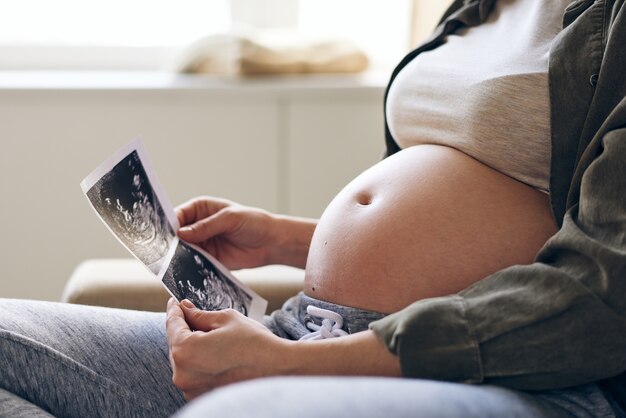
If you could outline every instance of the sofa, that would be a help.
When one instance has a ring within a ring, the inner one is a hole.
[[[62,302],[148,311],[164,311],[169,295],[157,278],[135,259],[91,259],[83,262],[76,267],[66,285],[62,297]],[[298,293],[302,289],[304,270],[286,266],[273,265],[250,269],[238,270],[232,272],[237,278],[268,301],[267,313],[280,308],[285,300]]]

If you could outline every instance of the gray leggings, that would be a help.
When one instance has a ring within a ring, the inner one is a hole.
[[[32,416],[49,416],[45,411],[57,417],[168,417],[184,404],[183,395],[172,384],[163,314],[44,302],[0,300],[0,387],[6,391],[0,394],[0,416]]]
[[[163,314],[53,303],[16,300],[0,300],[0,417],[168,417],[185,405],[182,393],[172,385],[165,334]],[[293,417],[306,418],[323,416],[327,418],[349,416],[375,417],[386,416],[393,418],[416,416],[427,418],[442,417],[614,417],[610,402],[595,384],[570,389],[531,394],[494,387],[444,383],[413,379],[327,378],[300,377],[296,378],[262,379],[230,386],[200,398],[178,413],[183,417]],[[302,299],[290,301],[284,313],[273,315],[289,322],[289,307],[298,306],[290,313],[303,319]],[[336,307],[351,325],[350,308]]]

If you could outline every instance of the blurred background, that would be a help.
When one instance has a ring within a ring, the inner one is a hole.
[[[79,189],[79,182],[114,151],[137,136],[143,138],[154,168],[174,205],[201,194],[220,196],[281,213],[318,217],[335,194],[356,175],[379,160],[383,152],[383,94],[393,66],[431,32],[450,0],[107,0],[0,0],[0,185],[0,255],[3,268],[0,297],[58,300],[71,271],[84,259],[130,256],[98,219]]]

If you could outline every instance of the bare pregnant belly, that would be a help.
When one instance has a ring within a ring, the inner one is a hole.
[[[547,195],[494,170],[461,152],[451,148],[433,145],[420,145],[408,148],[382,161],[363,173],[345,187],[330,204],[322,216],[315,231],[307,260],[304,292],[309,296],[340,304],[388,313],[397,311],[419,299],[455,293],[496,271],[517,264],[530,264],[545,241],[557,231]]]

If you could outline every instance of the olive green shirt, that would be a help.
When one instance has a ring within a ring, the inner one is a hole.
[[[533,264],[515,266],[496,272],[455,295],[421,300],[370,325],[377,335],[399,359],[405,376],[459,382],[496,384],[518,389],[535,390],[566,387],[618,376],[609,385],[620,399],[626,377],[619,376],[626,370],[626,8],[623,0],[581,0],[573,2],[564,12],[563,27],[551,48],[549,67],[552,148],[550,182],[552,211],[560,229],[542,248]],[[496,0],[456,0],[429,41],[405,57],[394,72],[390,84],[401,69],[419,53],[436,47],[444,41],[446,35],[464,26],[480,25],[486,19]],[[386,127],[388,155],[400,149]]]

